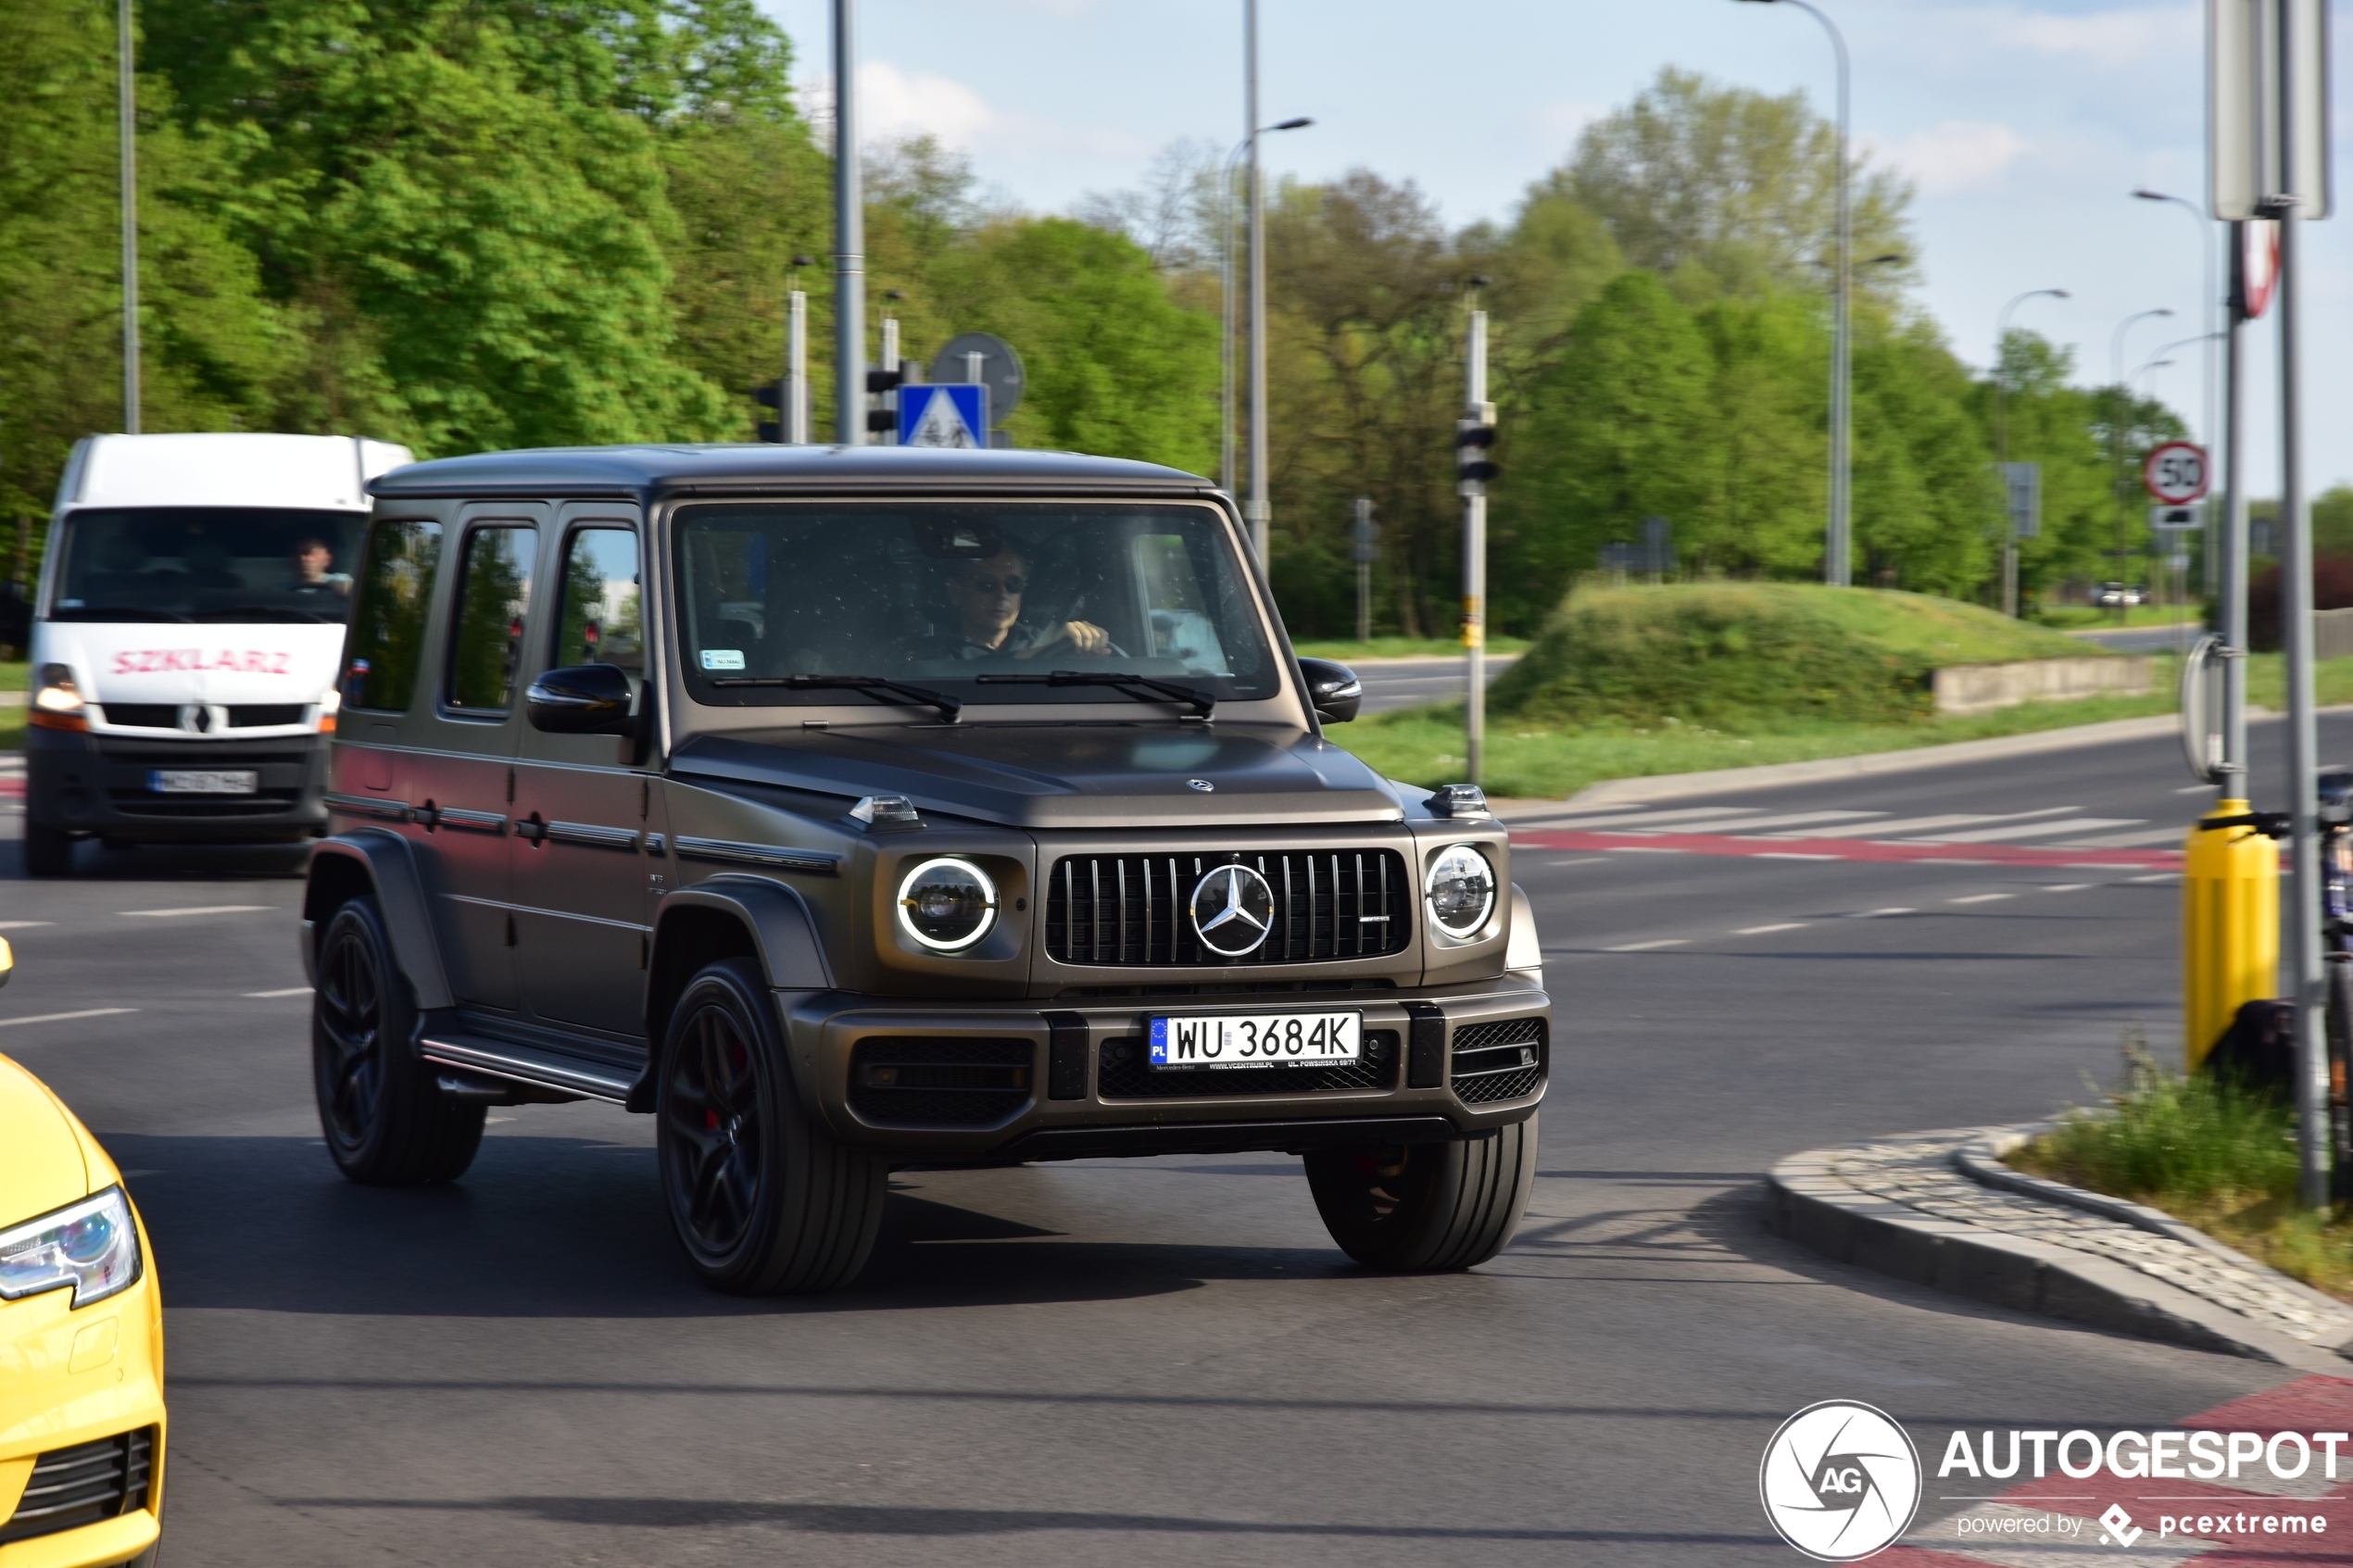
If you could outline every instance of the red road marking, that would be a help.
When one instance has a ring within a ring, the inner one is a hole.
[[[1765,838],[1707,834],[1637,834],[1571,830],[1537,830],[1511,834],[1516,845],[1552,850],[1652,850],[1746,858],[1802,856],[1837,860],[2050,866],[2091,866],[2112,869],[2176,870],[2183,864],[2183,852],[2171,849],[2098,849],[1986,844],[1945,845],[1828,838]]]

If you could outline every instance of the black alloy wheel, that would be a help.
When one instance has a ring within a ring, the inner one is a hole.
[[[1319,1150],[1304,1157],[1312,1196],[1331,1236],[1353,1260],[1378,1270],[1416,1273],[1454,1272],[1486,1262],[1507,1246],[1528,1201],[1535,1172],[1540,1136],[1537,1114],[1521,1123],[1461,1141]]]
[[[879,1229],[888,1167],[862,1149],[844,1144],[802,1106],[788,1062],[776,1000],[755,960],[729,959],[708,965],[687,985],[669,1021],[658,1080],[657,1129],[660,1171],[675,1233],[694,1269],[713,1288],[747,1295],[826,1291],[845,1286],[862,1269]]]
[[[368,1185],[417,1185],[453,1180],[469,1167],[480,1145],[487,1109],[482,1104],[456,1102],[440,1093],[435,1073],[418,1058],[413,1044],[417,1011],[407,982],[396,967],[375,898],[362,896],[338,908],[319,947],[312,1019],[314,1084],[322,1130],[331,1155],[347,1178]]]

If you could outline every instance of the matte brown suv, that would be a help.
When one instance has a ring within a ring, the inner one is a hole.
[[[315,1083],[329,1150],[348,1177],[379,1185],[448,1181],[468,1168],[490,1105],[598,1097],[658,1117],[659,1165],[678,1238],[709,1283],[739,1293],[828,1289],[853,1278],[873,1246],[890,1168],[1252,1149],[1297,1152],[1331,1235],[1356,1260],[1389,1270],[1461,1269],[1492,1257],[1510,1237],[1533,1177],[1550,1016],[1528,902],[1509,882],[1507,837],[1476,790],[1386,782],[1321,734],[1357,704],[1346,669],[1293,656],[1229,499],[1207,481],[1150,465],[1051,454],[876,448],[682,446],[516,452],[417,464],[378,479],[344,665],[329,802],[338,827],[311,867],[302,947],[313,975]]]

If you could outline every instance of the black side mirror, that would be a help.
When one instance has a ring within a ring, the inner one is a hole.
[[[526,710],[533,727],[547,733],[628,735],[635,733],[638,721],[632,712],[633,684],[626,671],[608,663],[553,669],[540,675],[526,691]]]
[[[1356,718],[1364,692],[1360,681],[1348,667],[1336,661],[1302,657],[1297,662],[1313,708],[1324,723],[1341,723]]]

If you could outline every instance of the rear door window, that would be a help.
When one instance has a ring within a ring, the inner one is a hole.
[[[422,657],[428,610],[441,548],[441,525],[434,521],[386,519],[372,525],[350,631],[345,700],[360,709],[403,712],[410,706]]]
[[[608,663],[642,676],[644,657],[638,543],[634,530],[601,527],[580,529],[573,533],[566,547],[553,668]]]
[[[498,714],[510,709],[522,656],[537,545],[537,529],[525,525],[491,525],[473,528],[466,535],[461,557],[447,690],[447,707],[459,712]]]

